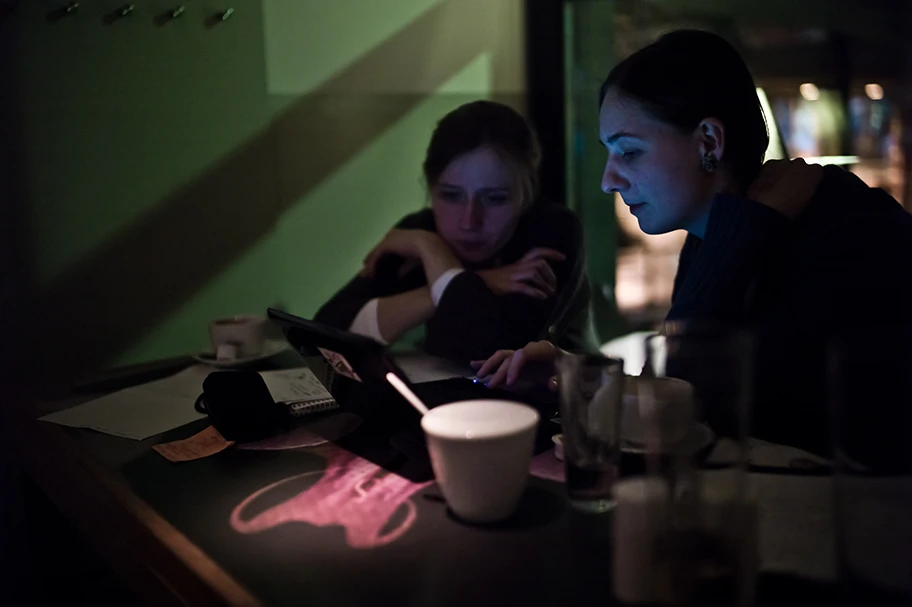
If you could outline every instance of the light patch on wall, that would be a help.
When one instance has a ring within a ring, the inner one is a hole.
[[[428,141],[435,124],[444,114],[469,101],[490,97],[490,89],[486,82],[489,72],[489,58],[483,55],[475,59],[440,88],[439,92],[416,104],[415,108],[367,146],[305,198],[298,201],[281,219],[276,233],[290,246],[286,259],[301,259],[293,273],[295,279],[287,284],[283,299],[291,306],[290,311],[304,315],[311,314],[337,289],[350,279],[359,268],[365,253],[403,216],[422,208],[426,201],[426,193],[421,180],[421,166]]]
[[[268,305],[283,304],[289,312],[310,318],[322,303],[354,275],[367,251],[404,215],[422,208],[427,198],[421,182],[421,162],[434,125],[445,114],[464,102],[490,97],[491,57],[482,53],[444,83],[437,91],[416,103],[414,108],[284,213],[274,231],[250,247],[238,260],[219,274],[150,333],[113,362],[120,365],[151,359],[177,356],[207,347],[206,323],[215,317],[238,313],[263,313]],[[284,150],[303,162],[314,153],[314,141],[299,141],[300,148]],[[355,96],[347,101],[370,110],[377,101],[374,96]]]
[[[267,89],[270,94],[304,94],[317,87],[440,2],[441,0],[349,0],[314,1],[262,0],[267,83]]]
[[[493,89],[493,81],[492,70],[493,60],[490,52],[483,52],[473,60],[462,70],[438,89],[437,94],[443,94],[489,95]]]

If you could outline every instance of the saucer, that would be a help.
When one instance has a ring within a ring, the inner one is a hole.
[[[711,445],[715,440],[715,435],[711,428],[702,423],[696,423],[688,434],[682,441],[684,448],[694,453],[702,450]],[[621,440],[621,451],[625,453],[638,454],[646,454],[646,447],[644,444],[624,439]],[[558,434],[553,437],[556,447],[560,441],[561,455],[563,450],[562,438],[562,434]],[[552,418],[550,421],[559,425],[561,424],[560,418]]]
[[[701,451],[712,444],[715,440],[715,435],[710,427],[702,423],[696,423],[685,437],[675,446],[692,453]],[[643,454],[647,452],[646,446],[641,443],[623,439],[621,448],[624,453]]]
[[[213,352],[205,352],[194,354],[193,357],[196,361],[213,366],[217,368],[235,368],[245,366],[268,359],[288,349],[290,345],[284,340],[268,340],[264,342],[262,351],[258,354],[253,356],[231,359],[218,360]]]

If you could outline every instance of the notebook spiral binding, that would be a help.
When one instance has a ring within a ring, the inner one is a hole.
[[[317,412],[333,409],[339,407],[334,398],[322,399],[322,400],[291,403],[289,405],[290,412],[292,416],[301,416]]]

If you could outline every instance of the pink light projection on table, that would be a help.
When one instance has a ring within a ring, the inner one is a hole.
[[[394,542],[405,534],[417,520],[417,509],[411,497],[434,482],[416,483],[402,477],[331,443],[352,431],[359,425],[359,420],[350,414],[344,413],[275,438],[239,446],[247,450],[278,450],[301,449],[327,459],[326,469],[291,476],[266,486],[250,495],[234,508],[230,518],[232,528],[243,535],[267,531],[285,523],[300,522],[320,527],[344,526],[347,546],[356,549],[372,549]],[[244,511],[258,498],[289,482],[315,475],[322,475],[317,482],[292,497],[249,518],[244,518]],[[555,458],[551,450],[533,458],[530,468],[531,475],[550,481],[563,482],[564,475],[563,463]],[[404,512],[393,528],[388,528],[391,521],[402,508]]]
[[[249,496],[234,509],[231,516],[231,526],[238,532],[247,534],[261,532],[289,522],[304,522],[320,527],[337,525],[345,528],[347,545],[357,549],[370,549],[390,543],[402,536],[413,524],[417,516],[416,507],[410,499],[413,494],[432,483],[414,483],[334,445],[328,444],[312,449],[327,459],[327,466],[320,479],[313,485],[295,496],[247,520],[242,517],[243,510],[258,497],[287,482],[321,472],[311,472],[286,478],[265,487]],[[404,518],[392,529],[384,531],[393,516],[403,506],[406,510]]]
[[[550,449],[533,457],[530,466],[530,474],[541,479],[561,483],[565,483],[565,469],[564,462],[556,458],[554,454],[554,450]]]

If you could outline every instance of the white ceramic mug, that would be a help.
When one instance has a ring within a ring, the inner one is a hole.
[[[645,444],[650,425],[659,432],[659,439],[664,443],[674,444],[683,439],[692,428],[695,421],[695,412],[693,386],[684,380],[667,377],[653,378],[639,377],[626,377],[625,393],[622,402],[621,425],[621,435],[623,440],[639,444]]]
[[[469,522],[488,523],[508,518],[518,508],[528,475],[539,415],[536,410],[524,404],[507,401],[481,399],[445,404],[432,409],[422,417],[421,425],[426,435],[431,460],[437,481],[451,510],[459,517]]]
[[[226,360],[256,356],[262,352],[266,334],[267,321],[266,317],[255,315],[237,315],[212,321],[209,325],[209,332],[213,350],[219,360]]]

